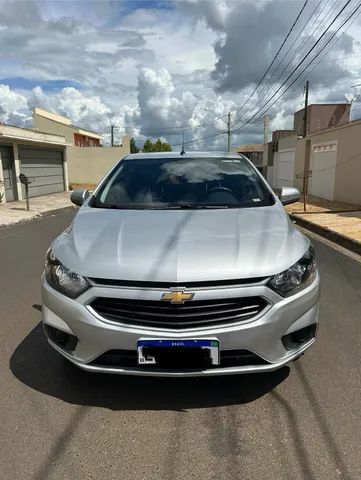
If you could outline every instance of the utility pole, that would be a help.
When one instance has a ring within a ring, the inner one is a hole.
[[[227,128],[228,146],[227,151],[230,152],[231,152],[231,112],[228,112],[227,119]]]
[[[303,187],[303,196],[304,210],[306,213],[307,205],[307,193],[308,187],[309,165],[310,145],[310,141],[306,140],[307,135],[308,131],[307,125],[308,121],[308,106],[309,86],[309,82],[307,79],[305,87],[305,97],[304,116],[303,133],[303,137],[305,140],[305,153],[304,164]]]
[[[269,117],[270,116],[266,115],[264,117],[264,144],[268,144],[268,135],[269,121]]]
[[[114,125],[111,125],[111,145],[113,148],[114,144]]]

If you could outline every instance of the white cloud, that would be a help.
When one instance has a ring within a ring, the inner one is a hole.
[[[67,116],[75,123],[103,134],[109,141],[110,124],[116,125],[117,140],[126,132],[142,141],[148,136],[161,137],[173,143],[180,143],[181,131],[185,130],[185,141],[198,140],[188,148],[210,148],[225,149],[226,135],[216,136],[202,142],[202,137],[210,137],[226,131],[224,120],[228,111],[239,109],[262,75],[301,7],[302,1],[284,3],[276,0],[209,1],[186,0],[169,4],[169,8],[159,9],[155,7],[139,8],[139,4],[104,2],[22,2],[2,2],[0,22],[0,80],[22,77],[33,82],[31,87],[17,88],[0,85],[0,120],[29,127],[31,120],[31,108],[36,105]],[[355,40],[360,39],[359,28],[353,26],[310,77],[311,85],[310,101],[342,101],[350,86],[358,82],[360,46]],[[271,109],[271,128],[292,128],[292,112],[300,107],[302,87],[301,81]],[[259,90],[242,112],[231,115],[234,128],[244,125],[279,85],[273,81]],[[233,135],[233,143],[262,142],[262,119],[255,125],[250,125]],[[62,80],[69,88],[48,89],[44,82]],[[315,7],[311,1],[307,8]]]
[[[74,124],[104,133],[110,130],[114,115],[110,108],[102,102],[98,96],[94,96],[88,97],[74,88],[65,88],[55,94],[45,93],[40,86],[34,88],[27,99],[24,95],[13,91],[6,85],[0,85],[0,118],[4,123],[13,124],[21,126],[32,126],[32,107],[41,107],[51,112],[55,112],[64,115],[71,119]]]
[[[199,140],[191,146],[196,149],[204,148],[204,143],[200,142],[202,137],[219,133],[225,130],[224,120],[216,118],[226,115],[228,111],[235,108],[237,104],[216,94],[196,96],[190,91],[183,91],[180,95],[177,91],[170,73],[164,68],[157,70],[146,68],[141,70],[138,79],[138,108],[134,110],[132,119],[133,124],[138,126],[140,135],[145,138],[147,136],[160,136],[175,144],[179,144],[181,140],[181,132],[185,131],[185,142]],[[214,147],[221,144],[223,149],[225,141],[216,137],[208,144]]]
[[[23,126],[28,126],[30,123],[30,114],[25,96],[22,95],[13,91],[6,85],[0,85],[0,122],[11,124],[19,124]]]
[[[110,131],[110,126],[112,122],[113,113],[109,107],[97,96],[85,96],[83,93],[72,87],[63,88],[58,94],[48,94],[43,91],[41,87],[35,87],[32,92],[28,100],[28,105],[31,110],[34,107],[41,107],[49,111],[58,113],[71,119],[73,123],[82,127],[97,131],[102,134]]]
[[[184,129],[186,142],[200,139],[204,136],[224,131],[225,127],[223,119],[213,120],[217,117],[226,115],[227,111],[236,107],[235,103],[220,96],[196,96],[190,91],[184,91],[178,94],[171,76],[167,69],[163,68],[158,70],[144,68],[139,71],[137,89],[137,106],[123,106],[118,109],[113,109],[98,96],[88,96],[74,88],[65,88],[56,93],[47,93],[39,86],[34,88],[30,93],[28,98],[13,91],[6,86],[0,86],[0,92],[5,91],[9,103],[7,111],[18,115],[22,113],[28,124],[31,117],[31,108],[40,107],[69,117],[73,123],[99,132],[105,135],[105,141],[109,140],[110,125],[115,125],[118,138],[127,133],[134,136],[141,141],[148,137],[160,137],[173,143],[179,143],[181,139],[181,133]],[[205,145],[196,143],[193,147],[197,148]],[[212,144],[217,145],[217,137]],[[8,116],[4,121],[10,121]],[[23,121],[17,123],[24,125]]]

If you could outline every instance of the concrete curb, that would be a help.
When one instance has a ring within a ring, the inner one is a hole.
[[[49,210],[42,212],[35,212],[33,217],[30,218],[20,219],[16,221],[9,224],[5,224],[1,225],[0,223],[0,230],[3,229],[17,225],[33,221],[42,218],[58,214],[59,213],[64,213],[68,211],[70,212],[71,211],[76,210],[76,206],[68,205],[70,206],[61,207],[50,210]]]
[[[354,240],[341,234],[319,225],[309,221],[296,215],[289,214],[290,218],[298,225],[327,239],[361,256],[361,243]]]
[[[56,209],[43,212],[41,212],[38,218],[50,216],[55,214],[62,213],[69,211],[76,210],[77,207],[76,207],[72,205],[68,205],[70,206],[56,208]]]

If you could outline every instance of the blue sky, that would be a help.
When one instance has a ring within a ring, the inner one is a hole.
[[[232,121],[238,132],[233,138],[233,143],[249,143],[262,141],[262,120],[244,127],[244,123],[256,112],[259,105],[280,86],[275,77],[268,75],[268,84],[262,87],[242,111],[238,111],[262,76],[303,5],[303,0],[286,1],[280,0],[225,0],[203,1],[199,0],[167,1],[53,1],[49,2],[0,0],[0,121],[31,127],[31,109],[36,105],[67,116],[75,123],[109,136],[110,125],[115,124],[120,135],[131,134],[141,142],[148,136],[160,136],[174,143],[179,140],[179,131],[186,130],[186,139],[194,141],[194,148],[224,148],[224,121],[215,119],[232,111]],[[344,101],[344,94],[354,85],[360,82],[360,25],[358,19],[337,41],[309,77],[311,85],[310,101]],[[284,62],[286,76],[304,53],[307,43],[312,44],[336,12],[338,2],[330,9],[325,0],[319,4],[310,0],[288,42],[294,44]],[[301,107],[304,78],[301,78],[283,99],[271,109],[271,128],[292,128],[292,113]],[[352,0],[340,21],[353,9],[356,0]],[[318,19],[313,29],[308,18]],[[211,139],[201,140],[213,135]]]
[[[31,90],[39,85],[45,92],[55,92],[60,90],[66,87],[71,87],[81,89],[82,85],[79,83],[74,81],[61,79],[55,80],[50,80],[32,79],[21,77],[13,77],[9,78],[0,78],[0,84],[7,85],[13,89],[18,90]]]
[[[155,1],[153,0],[130,0],[128,1],[118,2],[114,1],[115,6],[121,4],[123,8],[130,10],[145,9],[153,9],[166,10],[170,10],[174,8],[174,2],[163,0],[165,1],[159,0]]]

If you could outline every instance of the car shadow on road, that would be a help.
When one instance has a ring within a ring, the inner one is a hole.
[[[49,346],[39,323],[24,339],[15,350],[10,360],[10,369],[17,379],[28,386],[44,394],[52,396],[71,404],[102,407],[117,410],[168,410],[181,411],[193,408],[202,408],[242,404],[254,401],[272,390],[289,376],[289,367],[284,367],[274,372],[249,375],[238,375],[202,378],[172,379],[101,374],[82,371],[64,359]]]

